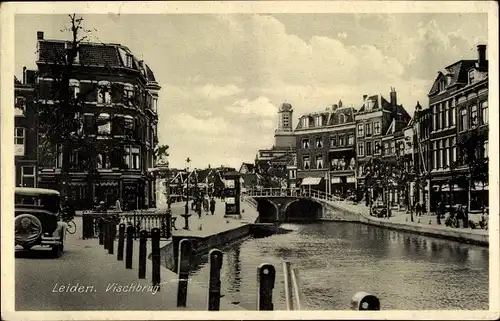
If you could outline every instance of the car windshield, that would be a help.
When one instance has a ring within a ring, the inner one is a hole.
[[[58,212],[60,209],[60,201],[58,195],[29,195],[17,193],[15,195],[15,206],[29,207],[43,209],[53,212]]]

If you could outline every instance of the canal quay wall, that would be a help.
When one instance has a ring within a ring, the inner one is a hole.
[[[250,235],[251,227],[258,217],[258,213],[255,205],[249,200],[243,200],[241,203],[241,218],[226,218],[222,212],[224,202],[215,207],[222,209],[213,216],[203,214],[202,219],[197,223],[198,217],[193,215],[190,219],[191,230],[184,230],[180,228],[177,230],[172,231],[172,239],[160,249],[161,257],[164,266],[170,270],[175,272],[177,269],[177,263],[179,243],[182,239],[190,239],[193,245],[194,255],[200,256],[208,253],[211,249],[223,247],[240,240]],[[199,225],[202,225],[202,230],[198,230]]]
[[[444,226],[428,226],[420,223],[404,222],[394,222],[389,219],[377,218],[346,208],[340,205],[328,203],[323,203],[323,214],[320,220],[325,221],[336,221],[359,222],[365,224],[372,225],[384,228],[428,236],[456,241],[471,244],[483,246],[489,246],[489,240],[488,233],[481,230],[468,230],[454,229]]]

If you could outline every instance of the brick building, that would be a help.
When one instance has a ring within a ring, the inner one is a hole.
[[[429,209],[433,211],[440,198],[452,203],[469,199],[467,190],[454,184],[450,187],[448,183],[451,177],[450,165],[459,158],[457,145],[464,136],[476,129],[480,132],[481,138],[477,143],[477,152],[480,157],[488,158],[488,62],[486,58],[486,45],[477,45],[478,55],[476,60],[460,60],[446,67],[444,72],[439,72],[429,92],[429,109],[421,110],[415,117],[420,129],[419,143],[423,152],[423,158],[425,162],[422,167],[425,172],[430,173],[430,200],[428,187],[425,191],[425,197]],[[470,196],[471,208],[478,208],[488,203],[488,186],[477,186],[473,188]],[[467,164],[460,164],[457,171],[462,173],[467,171]]]
[[[98,160],[92,174],[82,164],[86,162],[77,145],[71,147],[69,180],[67,181],[69,194],[76,202],[77,208],[90,208],[94,197],[111,205],[120,197],[123,201],[123,207],[131,209],[155,206],[155,186],[153,177],[147,172],[155,163],[154,150],[158,143],[157,136],[157,104],[160,87],[156,81],[153,72],[145,62],[137,59],[127,47],[117,44],[80,43],[70,83],[71,95],[82,100],[81,109],[75,116],[82,123],[78,133],[101,150],[96,156]],[[38,71],[35,88],[37,95],[35,102],[44,108],[54,103],[53,83],[57,77],[54,73],[53,65],[57,63],[57,55],[66,51],[71,43],[59,40],[47,40],[43,38],[43,32],[37,32],[38,59],[36,62]],[[59,145],[52,148],[52,153],[43,152],[43,159],[39,158],[38,180],[39,186],[43,187],[59,189],[63,156]],[[106,148],[115,152],[103,152]]]
[[[397,104],[397,94],[394,88],[391,89],[389,102],[381,95],[363,96],[363,105],[355,115],[356,127],[356,141],[357,173],[358,186],[365,186],[365,178],[366,174],[365,167],[366,163],[373,157],[381,157],[389,162],[395,162],[399,145],[404,139],[403,130],[408,124],[411,118],[402,105]],[[395,191],[391,191],[390,200],[398,201]]]
[[[355,109],[351,107],[342,107],[342,101],[321,112],[316,112],[302,115],[295,130],[297,158],[297,177],[302,187],[309,187],[340,195],[346,193],[349,188],[355,189],[356,152],[355,147]]]
[[[22,81],[14,78],[15,112],[15,126],[14,131],[16,186],[23,187],[37,187],[37,161],[38,157],[37,152],[36,109],[32,103],[35,93],[35,72],[24,68]]]

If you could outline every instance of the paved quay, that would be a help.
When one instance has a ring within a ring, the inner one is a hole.
[[[116,261],[117,245],[115,241],[115,254],[110,256],[97,239],[81,240],[81,217],[76,217],[77,232],[73,235],[69,234],[65,245],[65,252],[61,258],[57,259],[50,258],[48,251],[36,250],[26,252],[16,251],[16,310],[87,310],[197,310],[207,310],[208,293],[205,285],[195,283],[194,279],[189,281],[187,307],[181,308],[176,307],[177,275],[161,265],[161,288],[158,293],[151,285],[151,260],[147,260],[146,279],[138,280],[138,240],[134,242],[133,269],[125,269],[125,261]],[[227,230],[250,222],[256,218],[256,212],[251,210],[246,203],[242,201],[243,219],[224,219],[224,203],[217,199],[215,216],[203,214],[200,220],[197,215],[190,218],[191,231],[182,230],[181,220],[177,220],[178,235],[207,235]],[[221,298],[220,311],[245,310],[239,306],[232,304],[224,298]],[[182,203],[172,205],[173,216],[180,215],[185,210]],[[202,225],[202,231],[196,230],[196,222]],[[160,247],[165,246],[170,241],[162,241]],[[151,253],[149,241],[147,253]],[[77,293],[71,290],[77,288]]]
[[[392,216],[389,218],[379,218],[369,215],[369,208],[363,204],[354,204],[347,201],[327,201],[327,203],[344,210],[358,214],[364,218],[363,222],[371,224],[393,228],[397,228],[411,232],[433,235],[439,237],[444,237],[487,245],[488,243],[488,230],[478,229],[469,229],[449,227],[444,225],[444,218],[441,225],[437,224],[437,220],[435,215],[425,214],[421,216],[414,215],[414,222],[411,223],[410,214],[403,210],[392,210]],[[479,220],[480,214],[469,214],[469,219],[475,221]]]

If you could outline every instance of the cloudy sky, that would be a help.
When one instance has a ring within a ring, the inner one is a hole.
[[[95,30],[91,36],[92,41],[119,43],[128,46],[136,56],[149,64],[161,86],[159,109],[159,143],[170,145],[170,162],[173,167],[184,167],[186,157],[192,158],[192,167],[216,166],[226,164],[238,168],[242,161],[253,161],[257,150],[272,146],[278,106],[285,100],[294,106],[294,127],[300,114],[320,110],[342,99],[345,105],[360,106],[363,94],[381,94],[387,97],[391,86],[396,87],[399,102],[412,114],[417,101],[426,106],[426,95],[438,71],[458,59],[476,59],[476,44],[487,43],[487,14],[290,14],[269,14],[196,15],[192,14],[164,15],[84,15],[84,27]],[[66,39],[70,34],[59,31],[69,22],[66,15],[17,15],[15,20],[16,74],[20,79],[23,67],[35,68],[36,30],[44,31],[46,39]]]

